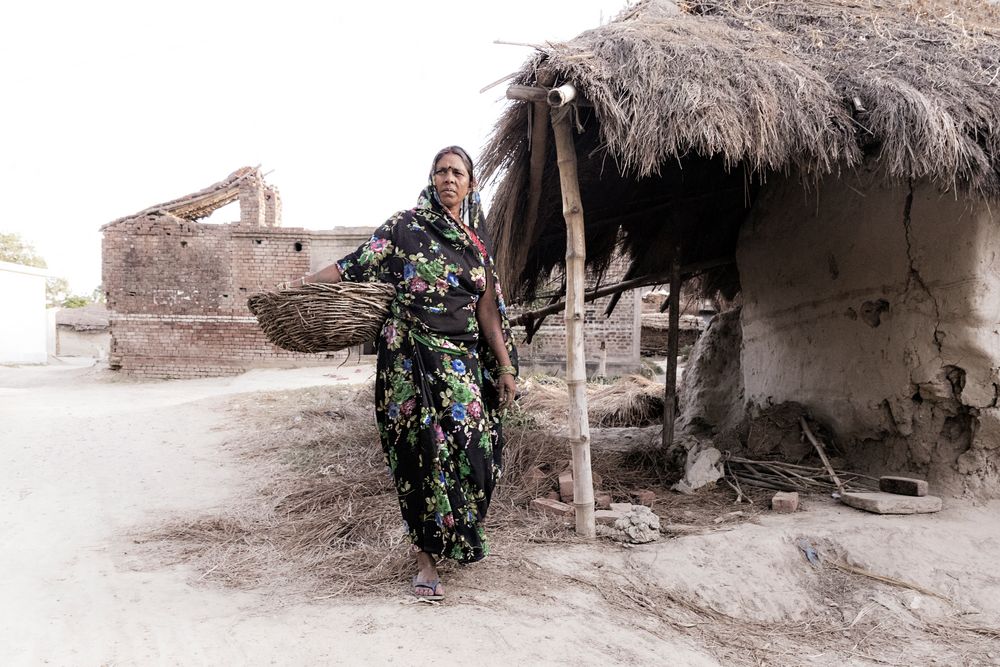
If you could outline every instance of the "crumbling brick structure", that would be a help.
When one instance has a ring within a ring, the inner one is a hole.
[[[258,169],[244,168],[204,190],[115,221],[103,227],[103,283],[107,299],[111,334],[110,367],[140,377],[181,378],[236,374],[252,368],[327,363],[331,357],[343,358],[345,354],[305,354],[283,351],[267,342],[246,305],[247,297],[258,291],[273,288],[278,283],[315,271],[346,255],[369,237],[375,227],[354,227],[323,231],[281,227],[281,202],[278,190],[265,183]],[[634,291],[624,294],[611,319],[602,315],[608,299],[587,304],[585,329],[588,364],[595,371],[605,344],[608,369],[612,373],[635,371],[639,364],[639,309]],[[526,369],[559,371],[565,364],[565,333],[561,315],[550,316],[529,345],[521,345],[521,357]],[[232,201],[239,201],[239,221],[228,224],[206,224],[197,221]]]
[[[373,228],[354,228],[323,232],[281,227],[281,206],[278,191],[266,184],[257,169],[245,168],[205,190],[110,223],[103,228],[103,283],[110,310],[111,340],[110,366],[137,376],[173,378],[233,374],[257,367],[324,363],[334,355],[290,353],[268,343],[245,305],[249,295],[319,268],[352,249],[369,236]],[[209,224],[196,221],[224,205],[239,200],[240,222],[229,224]]]

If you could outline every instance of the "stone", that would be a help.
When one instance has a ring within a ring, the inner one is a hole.
[[[942,510],[942,502],[940,498],[935,496],[908,496],[879,492],[842,492],[840,500],[846,505],[862,510],[879,514],[907,514],[936,512]]]
[[[574,500],[573,477],[572,472],[567,470],[561,473],[558,478],[560,499],[566,503],[572,503]]]
[[[596,524],[613,526],[617,520],[624,518],[626,514],[624,513],[610,510],[600,509],[594,512]]]
[[[714,447],[702,446],[697,446],[688,452],[685,468],[685,476],[671,488],[681,493],[690,494],[703,487],[714,483],[723,476],[720,462],[721,452]]]
[[[597,535],[609,537],[614,540],[634,544],[644,544],[658,539],[660,534],[660,521],[658,516],[647,507],[639,505],[631,507],[631,511],[624,513],[601,510],[602,521],[610,521],[610,523],[597,523]],[[595,521],[598,515],[595,511]]]
[[[559,493],[556,491],[549,491],[546,495],[545,497],[551,500],[559,501]]]
[[[645,489],[641,489],[632,492],[632,497],[636,500],[637,504],[651,507],[656,498],[655,492]]]
[[[879,490],[883,492],[902,495],[921,497],[926,496],[928,492],[928,482],[922,479],[894,476],[882,476],[879,480]]]
[[[550,514],[560,516],[571,517],[575,515],[575,509],[571,506],[565,503],[545,498],[536,498],[529,503],[531,508],[546,514]]]
[[[603,483],[603,477],[598,473],[592,472],[592,481],[594,489],[596,490],[601,488]]]
[[[781,513],[794,513],[798,507],[799,497],[797,492],[778,492],[772,497],[771,504],[772,510]]]
[[[626,513],[630,512],[634,506],[630,503],[611,503],[609,507],[610,510],[619,512]]]
[[[603,510],[610,510],[611,506],[611,494],[604,492],[595,492],[595,508]]]

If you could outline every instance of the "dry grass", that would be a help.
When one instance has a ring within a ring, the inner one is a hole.
[[[611,383],[589,383],[587,389],[589,424],[594,427],[647,426],[661,422],[663,413],[663,385],[638,375],[629,375]],[[524,384],[523,395],[519,401],[522,409],[531,413],[544,413],[551,419],[564,423],[568,412],[568,404],[566,384],[564,380],[547,375],[528,379]]]
[[[158,559],[192,564],[202,582],[274,592],[282,598],[391,597],[404,590],[414,567],[401,528],[395,495],[381,458],[372,417],[372,391],[352,387],[251,394],[235,398],[228,407],[233,417],[244,423],[243,433],[230,445],[248,460],[257,475],[248,482],[261,493],[219,515],[179,521],[139,537]],[[690,592],[679,591],[674,582],[658,580],[627,557],[624,568],[605,567],[568,576],[556,574],[533,562],[550,545],[584,544],[564,523],[526,512],[526,502],[552,487],[558,470],[569,457],[563,442],[548,431],[553,414],[517,410],[508,419],[505,473],[487,523],[494,555],[473,569],[445,563],[444,574],[461,589],[476,590],[477,579],[489,578],[491,592],[510,591],[529,596],[541,587],[577,586],[602,598],[609,625],[630,623],[666,641],[676,641],[678,633],[691,637],[725,665],[782,664],[924,664],[944,650],[972,657],[986,657],[986,647],[998,637],[996,629],[977,625],[960,615],[928,622],[902,608],[889,613],[870,602],[871,591],[913,589],[913,585],[859,568],[836,566],[848,561],[833,545],[815,544],[831,566],[812,568],[802,561],[803,572],[816,598],[817,614],[807,620],[768,624],[718,611]],[[751,521],[767,507],[768,492],[745,488],[749,502],[734,506],[734,494],[724,487],[690,496],[661,493],[653,507],[667,526],[682,524],[700,530],[730,530],[733,523]],[[604,477],[605,487],[623,499],[631,489],[656,486],[659,480],[648,455],[594,452],[594,469]],[[585,606],[559,595],[564,614],[595,614],[595,607]],[[602,562],[601,550],[620,555],[623,549],[608,542],[585,542]],[[525,472],[538,465],[550,470],[541,482],[527,484]],[[505,613],[503,598],[497,598],[497,614]]]
[[[141,541],[164,551],[167,560],[197,561],[203,580],[239,587],[277,586],[307,594],[383,594],[409,579],[412,561],[402,529],[395,492],[383,460],[374,424],[372,391],[353,388],[315,388],[301,391],[259,394],[234,399],[228,409],[245,424],[246,433],[230,445],[253,463],[262,495],[221,515],[176,522],[141,537]],[[518,408],[509,415],[505,429],[504,477],[492,502],[488,523],[493,554],[514,560],[526,544],[575,540],[565,523],[528,512],[528,502],[556,487],[557,474],[569,464],[569,452],[563,439],[553,434],[552,415]],[[631,490],[656,487],[660,480],[648,454],[595,453],[592,465],[616,500],[629,500]],[[622,394],[643,405],[640,378],[622,383]],[[548,473],[544,480],[528,482],[525,472],[538,466]],[[624,401],[618,400],[616,409],[629,413]],[[595,389],[607,396],[613,384]]]

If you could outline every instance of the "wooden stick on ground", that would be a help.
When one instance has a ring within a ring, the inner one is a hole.
[[[840,494],[844,494],[844,486],[836,474],[826,455],[823,445],[818,441],[809,428],[805,417],[800,417],[800,422],[803,432],[817,451],[821,459],[831,478],[836,485]]]

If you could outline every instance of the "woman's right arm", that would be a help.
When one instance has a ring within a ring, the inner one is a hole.
[[[341,281],[341,274],[336,262],[314,273],[305,275],[291,281],[286,284],[288,288],[301,286],[309,283],[337,283]]]
[[[396,222],[403,217],[406,212],[401,212],[376,229],[372,236],[355,250],[338,261],[331,264],[316,272],[294,279],[284,285],[288,287],[297,287],[309,283],[337,283],[342,281],[353,282],[370,282],[379,281],[383,274],[384,263],[393,255]]]

